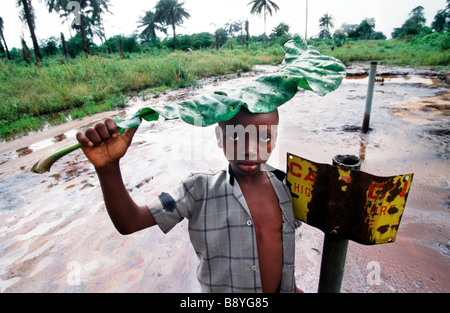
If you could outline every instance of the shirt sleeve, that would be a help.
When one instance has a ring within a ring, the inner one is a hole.
[[[195,177],[193,176],[184,181],[171,193],[163,193],[157,198],[160,200],[153,203],[148,205],[147,206],[156,223],[164,233],[168,233],[172,229],[185,218],[190,219],[196,203],[194,191],[194,184]]]

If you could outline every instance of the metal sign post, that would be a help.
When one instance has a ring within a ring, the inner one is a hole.
[[[325,234],[322,254],[322,258],[318,291],[320,293],[339,293],[341,289],[349,241],[348,239],[336,239],[330,234]],[[361,166],[361,161],[358,157],[350,155],[339,155],[333,158],[333,166],[334,166],[346,171],[359,171]]]
[[[300,220],[323,231],[325,235],[319,288],[319,292],[339,292],[341,286],[349,240],[365,245],[381,244],[394,242],[397,234],[411,186],[413,174],[385,177],[376,176],[359,171],[360,161],[358,157],[352,156],[338,156],[334,158],[332,165],[316,163],[288,153],[287,172],[287,183],[291,191],[295,217]]]

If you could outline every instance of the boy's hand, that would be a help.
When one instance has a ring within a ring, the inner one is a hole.
[[[99,169],[118,162],[125,154],[132,141],[134,135],[137,129],[127,130],[122,136],[118,132],[114,121],[111,117],[102,122],[98,123],[93,127],[88,128],[85,132],[78,132],[76,136],[78,141],[84,146],[82,149],[84,153],[96,169]]]

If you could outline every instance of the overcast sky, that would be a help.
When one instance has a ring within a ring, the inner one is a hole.
[[[334,17],[335,30],[340,28],[343,23],[352,24],[358,24],[365,18],[376,18],[375,30],[383,32],[389,39],[394,27],[400,27],[407,18],[412,9],[420,5],[424,7],[428,26],[430,26],[438,10],[445,9],[447,0],[338,0],[309,0],[309,11],[308,36],[316,36],[319,31],[319,19],[323,14],[328,13]],[[249,0],[180,0],[192,17],[176,30],[178,34],[192,34],[206,31],[212,33],[216,27],[222,27],[226,22],[249,19],[251,35],[258,35],[264,33],[264,21],[263,16],[250,15]],[[111,13],[104,16],[105,29],[107,38],[119,34],[127,36],[138,30],[138,19],[143,16],[146,10],[153,10],[158,0],[110,0],[110,9]],[[291,34],[298,33],[304,36],[306,25],[306,0],[273,0],[281,8],[278,12],[267,18],[267,33],[270,34],[271,30],[281,22],[289,24]],[[20,36],[24,37],[30,47],[32,46],[28,28],[19,20],[19,10],[16,6],[17,0],[0,0],[1,6],[0,16],[4,19],[4,34],[9,48],[20,47]],[[52,36],[59,38],[61,30],[68,39],[73,31],[69,31],[68,23],[63,23],[58,14],[54,13],[50,14],[43,3],[44,1],[32,0],[36,13],[36,33],[39,40],[46,39]]]

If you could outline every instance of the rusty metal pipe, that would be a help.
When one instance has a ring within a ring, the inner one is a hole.
[[[339,167],[345,170],[359,171],[361,167],[361,160],[358,156],[352,155],[338,155],[334,157],[332,161],[332,165],[336,167]]]
[[[322,256],[322,261],[320,274],[318,293],[340,293],[345,266],[349,240],[341,240],[333,238],[328,234],[325,235]]]
[[[337,239],[329,234],[325,234],[323,249],[318,291],[320,293],[340,293],[345,266],[349,240],[343,239]],[[359,157],[352,155],[338,155],[333,158],[333,166],[339,167],[345,170],[359,171],[361,167],[361,161]]]
[[[366,134],[369,130],[370,118],[371,115],[373,98],[376,75],[377,67],[377,62],[372,62],[370,67],[369,78],[368,92],[367,93],[366,104],[363,122],[362,129],[362,133]]]

